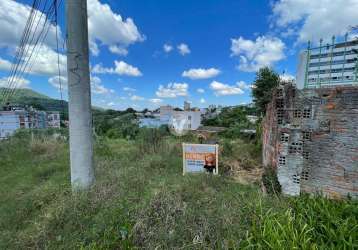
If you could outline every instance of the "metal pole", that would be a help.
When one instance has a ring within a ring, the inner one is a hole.
[[[346,33],[345,36],[345,43],[344,50],[343,65],[341,78],[341,82],[343,83],[345,79],[344,78],[345,69],[346,57],[347,51],[347,47],[348,33]]]
[[[321,60],[322,44],[323,40],[321,37],[320,41],[319,56],[318,73],[318,85],[320,89],[321,85],[321,81],[320,76],[321,72],[320,68],[321,70]]]
[[[307,88],[308,84],[308,74],[309,66],[310,58],[310,54],[311,42],[309,41],[308,40],[307,53],[306,67],[305,72],[305,78],[304,87]]]
[[[89,55],[88,34],[87,11],[87,4],[86,0],[66,0],[66,6],[67,28],[67,59],[68,81],[69,109],[70,154],[71,166],[71,181],[73,190],[84,189],[88,189],[92,184],[94,180],[93,161],[92,123],[91,102],[90,76],[89,69]]]
[[[335,36],[332,37],[332,42],[330,56],[330,63],[329,78],[329,85],[331,85],[332,81],[332,70],[333,56],[333,52],[335,44]]]

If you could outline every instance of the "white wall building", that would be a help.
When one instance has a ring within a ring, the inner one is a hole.
[[[165,106],[161,106],[160,109],[160,122],[164,122],[170,126],[179,125],[177,124],[172,124],[182,121],[184,122],[184,129],[189,130],[196,130],[197,128],[201,126],[202,114],[203,113],[199,110],[195,111],[191,111],[190,109],[187,111],[175,111],[173,107],[169,105]]]
[[[169,105],[164,105],[166,106],[160,106],[160,121],[163,122],[169,122],[172,115],[174,111],[173,107]]]
[[[56,111],[52,111],[54,112],[48,112],[47,115],[47,127],[50,128],[60,128],[60,113]]]
[[[169,124],[169,126],[173,126],[174,124],[172,123],[176,123],[181,121],[185,121],[183,129],[188,130],[195,130],[199,127],[201,126],[201,112],[199,111],[174,111],[170,121]]]
[[[24,109],[14,109],[8,110],[0,111],[0,139],[5,139],[12,135],[19,129],[28,129],[33,128],[40,129],[50,127],[56,128],[60,128],[60,116],[59,112],[53,112],[49,114],[43,111],[33,111],[35,110],[28,111]]]
[[[322,39],[319,46],[314,48],[307,47],[309,48],[300,54],[296,80],[297,89],[310,88],[332,87],[340,85],[351,85],[358,84],[358,39],[351,41],[347,41],[339,43],[335,43],[335,39],[333,36],[331,44],[324,45]]]

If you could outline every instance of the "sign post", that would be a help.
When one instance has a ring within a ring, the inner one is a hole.
[[[205,172],[215,174],[213,175],[218,175],[218,152],[219,146],[211,144],[189,144],[183,143],[183,176],[187,173],[201,173]]]

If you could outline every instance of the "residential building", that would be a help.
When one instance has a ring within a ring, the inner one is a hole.
[[[246,117],[249,121],[250,122],[254,124],[257,122],[259,118],[258,117],[258,116],[251,115],[247,115]]]
[[[47,127],[50,128],[60,128],[60,113],[57,111],[51,111],[53,112],[48,112],[47,115]]]
[[[309,43],[308,49],[300,53],[298,68],[297,70],[296,83],[298,89],[309,88],[317,88],[341,86],[347,86],[358,85],[358,39],[350,41],[347,40],[348,36],[347,35],[344,42],[336,43],[334,36],[330,44],[324,44],[322,38],[318,47],[311,47]]]
[[[202,111],[199,110],[201,109],[194,109],[191,112],[190,103],[186,102],[184,102],[184,111],[175,111],[173,107],[169,105],[163,106],[160,107],[160,124],[167,124],[170,126],[174,126],[176,122],[181,121],[183,121],[183,129],[191,130],[195,130],[200,126],[201,126],[202,115]]]
[[[199,127],[201,126],[201,112],[199,111],[174,111],[170,120],[169,125],[171,126],[175,125],[173,123],[180,121],[185,121],[183,129],[190,130],[195,130]]]
[[[169,105],[164,105],[166,106],[160,106],[160,119],[162,122],[166,122],[168,123],[172,115],[172,114],[174,111],[173,107]]]
[[[190,103],[191,102],[184,101],[184,111],[190,111],[191,110]]]
[[[29,127],[28,121],[26,120],[27,118],[24,113],[25,112],[19,111],[0,111],[0,139],[4,139],[12,135],[17,129]]]
[[[50,127],[55,128],[60,128],[60,116],[59,112],[53,112],[47,113],[44,111],[38,111],[31,108],[28,109],[16,107],[10,107],[0,112],[0,139],[5,139],[12,135],[19,129],[32,129],[30,128],[42,129]]]

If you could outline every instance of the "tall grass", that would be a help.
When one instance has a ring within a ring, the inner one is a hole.
[[[69,182],[68,145],[64,139],[50,139],[40,136],[31,141],[31,137],[22,136],[0,143],[0,249],[203,249],[353,249],[357,247],[357,203],[352,201],[333,201],[318,197],[285,198],[278,196],[264,196],[257,187],[241,185],[224,176],[198,175],[182,176],[181,140],[156,134],[157,147],[144,151],[137,145],[145,141],[134,141],[99,138],[95,144],[95,159],[96,183],[88,193],[72,194]]]
[[[265,211],[262,207],[262,202],[259,202],[255,210],[255,218],[252,223],[251,229],[243,246],[247,249],[358,249],[358,210],[357,203],[348,200],[339,202],[330,200],[323,197],[310,197],[305,195],[298,198],[292,198],[288,199],[288,208],[284,211],[278,212],[271,209]]]

